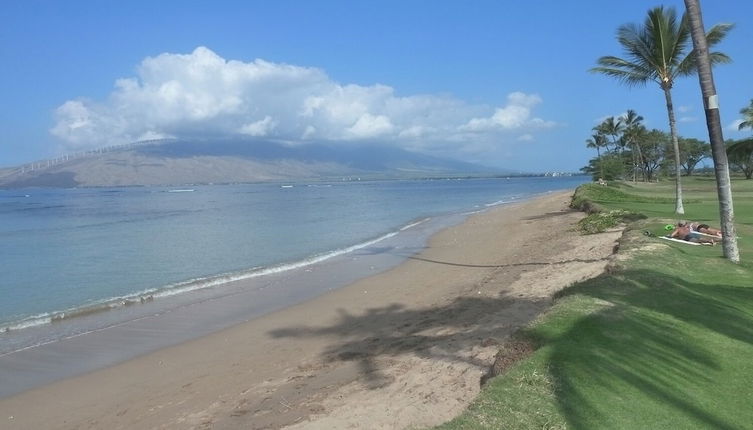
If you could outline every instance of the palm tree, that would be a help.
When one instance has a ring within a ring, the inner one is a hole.
[[[744,108],[740,110],[740,114],[742,114],[744,119],[738,126],[738,130],[742,130],[744,128],[749,128],[753,129],[753,99],[752,99],[749,106]]]
[[[642,165],[642,156],[639,145],[637,143],[639,133],[645,132],[645,128],[641,124],[641,122],[644,118],[631,109],[629,109],[622,119],[624,126],[622,141],[623,139],[623,145],[631,147],[631,150],[633,158],[633,182],[637,182],[636,174],[637,166]]]
[[[690,35],[687,17],[683,14],[679,22],[674,8],[657,7],[648,11],[648,15],[643,25],[627,24],[618,27],[617,38],[627,55],[627,59],[611,56],[605,56],[598,59],[599,67],[592,68],[591,71],[611,76],[630,86],[643,85],[650,81],[656,82],[664,93],[675,156],[676,177],[676,214],[683,214],[681,176],[676,124],[672,101],[671,90],[677,77],[691,75],[696,71],[696,56],[687,50],[690,39]],[[722,24],[713,27],[706,36],[710,46],[720,42],[732,26],[727,24]],[[715,52],[710,54],[711,63],[725,63],[731,60],[723,53]]]
[[[586,140],[586,144],[587,148],[593,148],[597,150],[597,157],[599,158],[601,157],[600,152],[600,148],[604,146],[604,137],[599,134],[594,134]]]
[[[606,142],[612,144],[617,150],[619,147],[619,145],[617,137],[622,133],[624,127],[621,118],[616,118],[613,116],[607,118],[593,129],[604,136],[611,136],[611,142]]]
[[[600,177],[604,178],[603,177],[603,167],[601,164],[601,159],[600,148],[606,146],[606,140],[605,136],[599,133],[597,133],[592,135],[592,137],[586,140],[586,144],[587,148],[595,148],[597,151],[597,158],[600,170]]]
[[[714,26],[708,34],[704,33],[704,29],[698,0],[685,0],[686,9],[694,47],[695,65],[698,71],[699,81],[702,92],[715,172],[719,205],[721,229],[723,237],[722,244],[724,256],[732,262],[739,263],[739,253],[734,225],[734,213],[728,162],[723,136],[716,91],[713,79],[712,66],[714,59],[708,48],[724,36],[712,32],[719,26]],[[725,34],[732,26],[726,25]]]

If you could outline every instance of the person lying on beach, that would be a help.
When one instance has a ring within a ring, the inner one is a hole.
[[[702,243],[715,244],[716,240],[713,238],[706,238],[695,235],[692,234],[697,231],[697,232],[707,234],[712,234],[710,233],[705,233],[701,231],[693,229],[691,226],[696,223],[678,222],[677,226],[667,237],[683,240],[691,242]],[[696,227],[700,227],[700,225],[696,225]],[[709,227],[706,225],[707,229]],[[721,234],[719,237],[721,238]]]
[[[716,236],[720,238],[722,237],[722,233],[720,229],[713,228],[706,224],[692,222],[688,224],[692,231],[696,231],[700,233]]]

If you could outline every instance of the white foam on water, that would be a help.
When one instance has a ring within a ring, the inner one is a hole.
[[[257,267],[239,272],[207,277],[196,278],[168,285],[164,287],[144,290],[125,296],[112,297],[93,303],[89,303],[83,306],[31,316],[19,321],[15,321],[0,326],[0,334],[60,322],[68,319],[152,301],[153,299],[170,297],[189,292],[215,287],[232,282],[298,269],[320,263],[329,259],[359,250],[395,236],[400,232],[416,226],[431,219],[427,218],[402,227],[398,230],[361,243],[316,255],[299,261],[266,267]]]

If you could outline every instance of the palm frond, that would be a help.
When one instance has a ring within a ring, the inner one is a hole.
[[[672,56],[672,64],[676,69],[684,59],[685,52],[692,48],[692,39],[690,29],[689,19],[686,13],[683,13],[683,15],[678,26],[672,29],[674,37],[671,54]]]
[[[751,117],[753,120],[753,99],[751,99],[749,106],[742,108],[740,111],[741,114]]]
[[[603,56],[597,61],[600,66],[590,69],[590,71],[604,74],[615,78],[631,86],[636,85],[643,85],[648,81],[654,79],[653,69],[646,65],[634,63],[618,57],[610,56]]]
[[[732,62],[732,60],[729,56],[724,53],[720,52],[711,52],[709,55],[712,65],[721,64],[727,64]]]
[[[603,67],[596,67],[588,70],[592,72],[604,74],[615,78],[629,86],[634,86],[645,85],[652,78],[640,73],[636,73],[631,71],[619,69]]]
[[[711,47],[721,42],[734,27],[734,24],[726,23],[722,23],[715,25],[707,31],[706,36],[708,46]]]
[[[676,76],[686,76],[694,74],[697,72],[697,64],[696,51],[694,50],[688,54],[678,66],[676,72]],[[732,58],[721,52],[710,52],[709,55],[711,65],[732,63]]]
[[[653,45],[652,54],[654,63],[657,70],[657,74],[663,82],[671,87],[676,76],[678,65],[682,63],[684,53],[687,49],[690,38],[687,20],[684,14],[679,22],[674,8],[657,7],[649,11],[645,24],[645,30]]]
[[[706,33],[707,45],[709,48],[719,43],[729,32],[734,26],[734,24],[716,24]],[[696,51],[693,49],[678,65],[676,75],[681,76],[691,75],[697,72],[697,66]],[[721,64],[726,64],[732,62],[732,58],[721,52],[710,52],[709,56],[712,65]]]
[[[644,29],[640,28],[633,24],[627,24],[618,28],[618,33],[617,37],[618,41],[622,46],[624,51],[633,62],[647,68],[656,68],[656,64],[653,57],[653,48],[650,37],[648,37]]]
[[[624,24],[618,28],[617,39],[624,51],[625,57],[605,56],[598,59],[598,66],[589,70],[613,77],[630,86],[641,85],[652,79],[664,88],[671,88],[676,77],[695,73],[696,60],[692,50],[689,23],[686,14],[679,18],[674,8],[661,6],[649,10],[643,24]],[[710,46],[721,41],[732,28],[731,24],[719,24],[709,30],[707,37]],[[720,52],[710,53],[712,64],[725,63],[731,61],[728,56]]]
[[[629,129],[641,124],[639,123],[645,119],[641,115],[637,114],[635,110],[629,108],[623,118],[625,126]]]

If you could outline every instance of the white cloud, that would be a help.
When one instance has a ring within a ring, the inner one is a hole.
[[[356,139],[371,138],[381,136],[390,133],[394,128],[389,118],[383,115],[374,116],[373,114],[365,113],[351,126],[347,130],[348,135]]]
[[[266,136],[276,127],[277,123],[271,117],[267,115],[264,119],[243,125],[239,130],[240,133],[243,134],[256,137]]]
[[[686,113],[694,109],[693,108],[692,106],[685,105],[681,105],[677,107],[678,112],[682,113]]]
[[[545,121],[539,118],[531,118],[531,111],[534,106],[542,102],[541,98],[537,95],[529,95],[519,92],[515,92],[508,95],[508,102],[506,106],[495,110],[494,114],[489,117],[473,118],[460,128],[465,131],[480,132],[498,129],[510,130],[524,128],[548,128],[557,124],[550,121]]]
[[[694,122],[698,120],[698,117],[690,116],[683,116],[679,118],[678,121],[684,123],[690,122]]]
[[[396,96],[392,87],[378,84],[367,86],[336,83],[321,69],[269,62],[259,59],[249,62],[226,60],[207,48],[199,47],[189,54],[166,53],[144,59],[138,67],[136,76],[117,80],[107,100],[95,101],[82,98],[67,101],[56,109],[52,134],[63,140],[69,149],[83,149],[158,137],[229,136],[247,136],[284,139],[291,142],[319,140],[348,142],[366,139],[400,145],[409,149],[453,152],[458,154],[482,152],[520,139],[531,140],[537,131],[555,126],[555,122],[533,116],[534,108],[543,102],[539,95],[516,92],[508,94],[505,106],[497,107],[470,104],[448,96],[428,95]]]
[[[520,136],[516,139],[519,141],[526,142],[532,142],[535,140],[532,134],[525,134]]]

